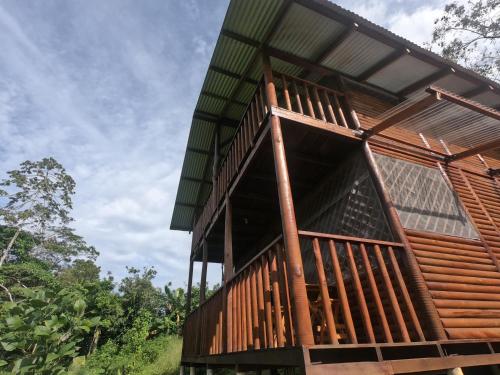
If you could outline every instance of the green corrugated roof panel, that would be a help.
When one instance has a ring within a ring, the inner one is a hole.
[[[229,97],[235,88],[238,82],[238,79],[213,71],[214,70],[209,70],[204,84],[203,89],[211,93],[221,96],[225,97]]]
[[[209,158],[205,155],[187,150],[186,155],[187,153],[184,163],[181,174],[183,176],[193,178],[203,178],[203,173],[205,164]]]
[[[230,4],[224,21],[223,28],[240,34],[247,37],[261,42],[265,35],[272,25],[271,24],[284,0],[233,0]]]
[[[218,67],[240,75],[244,73],[247,67],[249,61],[256,51],[256,48],[249,45],[224,36],[221,36],[219,40],[218,45],[214,53],[211,64]]]
[[[340,35],[345,28],[343,25],[315,12],[297,4],[293,4],[282,21],[279,28],[271,39],[269,44],[272,46],[301,57],[310,59],[313,61]]]
[[[227,102],[223,100],[218,98],[210,97],[212,96],[201,95],[195,110],[211,113],[209,114],[221,115],[224,107]]]
[[[211,139],[213,131],[214,124],[211,122],[196,119],[193,120],[187,146],[193,148],[208,151],[210,150],[211,143]]]

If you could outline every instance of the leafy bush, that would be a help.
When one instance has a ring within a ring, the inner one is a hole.
[[[78,344],[91,329],[99,323],[99,317],[89,319],[85,317],[86,304],[79,293],[68,289],[63,289],[58,292],[35,288],[21,288],[17,294],[22,297],[15,302],[4,302],[0,310],[0,359],[0,365],[13,373],[59,374],[64,372],[78,352],[79,348]]]

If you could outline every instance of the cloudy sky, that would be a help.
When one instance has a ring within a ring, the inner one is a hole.
[[[52,155],[64,165],[77,182],[74,213],[76,230],[100,251],[98,262],[103,272],[110,271],[118,278],[124,277],[126,265],[153,266],[158,270],[157,285],[170,281],[179,286],[186,284],[190,241],[187,233],[168,230],[192,114],[227,6],[228,0],[141,0],[43,0],[1,0],[0,8],[0,174],[15,167],[26,159],[35,160]],[[445,3],[440,0],[398,0],[378,1],[345,0],[338,3],[419,44],[429,41],[433,23]],[[211,267],[208,274],[211,281],[220,281],[220,267]]]

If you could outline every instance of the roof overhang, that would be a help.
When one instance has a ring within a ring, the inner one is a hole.
[[[171,229],[192,231],[195,213],[202,207],[211,191],[212,152],[215,135],[218,131],[221,146],[221,158],[227,152],[238,123],[252,97],[257,84],[262,74],[259,58],[261,50],[265,47],[270,53],[273,70],[296,76],[307,72],[309,80],[316,81],[327,75],[335,74],[396,97],[417,97],[431,84],[464,96],[491,107],[500,107],[500,85],[418,46],[411,42],[351,12],[325,0],[232,0],[229,5],[198,100],[192,121],[171,223]],[[291,58],[295,60],[294,64],[285,61]]]

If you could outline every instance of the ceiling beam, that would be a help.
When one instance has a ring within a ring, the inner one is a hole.
[[[228,101],[228,100],[232,103],[242,106],[246,107],[248,103],[244,103],[240,101],[215,94],[205,90],[204,89],[201,93],[201,95],[202,95],[212,98],[224,101]]]
[[[198,183],[203,182],[208,184],[212,184],[212,181],[209,180],[196,178],[190,177],[181,176],[181,179],[192,182],[194,182]]]
[[[188,203],[184,202],[175,202],[176,205],[187,207],[193,208],[197,208],[201,206],[197,204]]]
[[[252,79],[227,70],[222,68],[211,65],[210,64],[209,69],[217,73],[228,76],[235,79],[244,81],[251,84],[255,84],[259,83],[257,81]]]
[[[450,74],[456,73],[455,72],[454,68],[447,67],[440,70],[409,85],[398,92],[397,95],[403,97],[408,95],[418,90],[428,86],[440,79]]]
[[[387,56],[359,75],[357,78],[360,82],[366,81],[374,75],[382,70],[402,57],[410,53],[410,49],[403,49],[401,50],[396,50],[391,53]]]
[[[193,116],[194,119],[205,121],[216,124],[221,124],[219,125],[232,128],[236,128],[239,124],[239,121],[225,117],[219,117],[216,115],[208,112],[196,110]]]
[[[185,149],[189,152],[197,153],[200,154],[209,155],[210,153],[210,151],[205,150],[193,147],[189,147],[189,146]]]
[[[439,93],[434,93],[414,103],[408,107],[397,112],[388,117],[380,122],[369,129],[365,129],[363,136],[366,138],[370,137],[387,129],[392,126],[397,124],[415,114],[425,109],[441,99]]]
[[[500,138],[492,141],[484,143],[464,151],[451,155],[447,156],[447,161],[454,161],[462,159],[492,150],[500,148]]]
[[[222,29],[221,31],[221,35],[232,39],[242,43],[246,44],[255,48],[261,48],[261,44],[257,41],[237,33],[231,31],[226,29]]]
[[[325,50],[315,59],[317,63],[321,63],[324,59],[331,55],[341,44],[353,34],[357,31],[358,25],[357,23],[353,23],[351,26],[347,26],[343,32],[331,42]]]
[[[483,115],[500,121],[500,112],[490,107],[486,106],[474,101],[455,94],[453,93],[434,86],[430,86],[426,91],[434,94],[439,94],[441,98],[450,102],[456,104]]]

